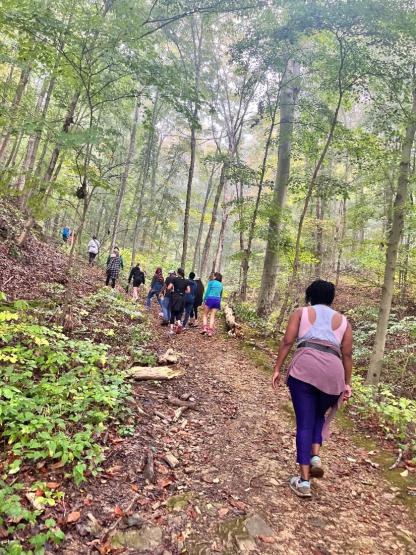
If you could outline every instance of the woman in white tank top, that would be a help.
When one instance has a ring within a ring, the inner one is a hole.
[[[335,293],[335,287],[332,283],[317,279],[306,290],[306,302],[311,305],[298,309],[290,316],[285,335],[281,342],[275,366],[272,384],[275,390],[279,381],[281,368],[293,345],[296,341],[297,348],[287,372],[287,380],[296,416],[297,433],[296,437],[297,453],[297,461],[300,467],[300,476],[294,476],[290,481],[290,487],[299,497],[311,497],[310,477],[323,477],[323,471],[319,455],[324,428],[325,418],[328,412],[334,413],[340,401],[348,399],[351,395],[352,355],[352,329],[345,317],[331,308]]]

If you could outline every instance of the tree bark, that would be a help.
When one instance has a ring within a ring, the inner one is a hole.
[[[406,130],[405,137],[402,144],[400,165],[397,188],[393,210],[392,223],[389,235],[386,257],[384,277],[376,332],[366,380],[367,384],[375,385],[379,383],[381,377],[387,332],[394,290],[394,281],[400,240],[403,230],[405,214],[405,206],[408,195],[411,155],[416,132],[416,86],[413,91],[412,108]]]
[[[110,254],[115,245],[120,221],[121,209],[126,189],[131,164],[135,154],[136,146],[137,127],[138,125],[140,103],[138,99],[135,106],[132,125],[130,133],[128,151],[121,180],[119,191],[118,191],[116,207],[111,240]]]
[[[216,167],[213,165],[209,178],[203,205],[201,215],[198,231],[197,238],[195,246],[192,267],[193,271],[200,267],[201,260],[200,253],[200,249],[203,230],[205,217],[209,200],[212,190],[213,178]],[[199,259],[197,264],[198,257]]]
[[[267,137],[261,169],[254,211],[249,230],[247,245],[247,247],[244,251],[241,266],[242,278],[240,292],[240,300],[245,301],[247,297],[248,275],[250,265],[250,260],[252,252],[252,245],[254,237],[257,219],[265,177],[269,152],[275,126],[277,109],[279,105],[280,93],[275,102],[274,107],[271,112],[271,123]]]
[[[30,77],[31,67],[29,66],[21,71],[21,74],[19,80],[10,110],[10,118],[12,122],[19,107],[26,87]],[[6,134],[3,138],[0,145],[0,164],[2,163],[4,158],[5,158],[7,147],[11,137],[11,133],[10,128]]]
[[[224,207],[221,225],[220,231],[218,239],[217,249],[212,268],[212,273],[221,271],[222,258],[223,254],[226,227],[229,215],[225,207]]]
[[[270,313],[275,289],[275,285],[279,262],[278,253],[278,243],[282,212],[285,202],[290,171],[292,138],[293,134],[295,108],[299,91],[298,86],[298,78],[300,74],[300,68],[297,62],[289,61],[287,67],[285,78],[285,82],[282,86],[280,98],[280,123],[278,157],[278,163],[272,205],[272,213],[269,219],[269,225],[267,242],[263,268],[261,284],[257,306],[257,312],[259,316],[265,316]]]
[[[210,223],[203,249],[202,256],[200,274],[204,277],[208,262],[208,258],[212,240],[212,238],[217,218],[217,213],[220,200],[225,186],[226,180],[226,174],[228,166],[228,162],[224,162],[222,166],[218,185],[214,201]]]

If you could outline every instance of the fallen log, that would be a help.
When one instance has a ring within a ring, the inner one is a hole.
[[[196,410],[196,403],[194,402],[183,400],[177,398],[172,396],[168,396],[167,401],[171,404],[178,407],[186,407],[184,408]]]
[[[126,371],[126,376],[138,380],[169,380],[183,375],[183,370],[178,369],[174,369],[167,366],[151,367],[143,367],[135,366]]]

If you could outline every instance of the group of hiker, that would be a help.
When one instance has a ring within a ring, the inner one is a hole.
[[[152,298],[155,297],[160,307],[159,315],[162,319],[161,325],[170,326],[169,333],[174,335],[189,327],[197,327],[198,311],[202,305],[204,306],[202,333],[212,337],[215,327],[215,313],[220,310],[223,290],[222,276],[218,271],[212,274],[205,290],[201,278],[191,271],[186,279],[184,269],[170,270],[164,279],[162,267],[157,267],[151,281],[145,304],[146,308],[151,309]],[[137,301],[139,297],[138,293],[140,286],[145,284],[145,274],[138,263],[129,272],[127,291],[131,282],[133,287],[133,300]]]

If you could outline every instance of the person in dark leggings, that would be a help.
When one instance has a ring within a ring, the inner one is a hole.
[[[123,261],[118,248],[116,246],[107,260],[106,283],[107,287],[111,281],[111,286],[114,290],[115,285],[120,273],[120,270],[123,269]]]
[[[151,300],[153,296],[157,296],[156,297],[161,309],[162,309],[162,302],[160,298],[160,294],[164,285],[164,279],[161,267],[157,267],[151,282],[150,289],[147,296],[146,301],[146,308],[151,309]]]
[[[184,309],[184,298],[185,294],[190,292],[189,282],[184,278],[184,269],[180,268],[177,271],[177,277],[172,279],[167,287],[167,290],[172,292],[170,303],[171,314],[170,319],[170,334],[173,335],[182,331],[182,324],[181,320]]]
[[[194,304],[197,287],[195,280],[195,272],[190,272],[188,279],[190,291],[185,294],[184,301],[184,316],[182,324],[183,328],[186,328],[192,312],[194,308]]]
[[[279,382],[281,368],[293,345],[296,341],[297,348],[287,372],[287,381],[296,417],[296,434],[297,462],[300,468],[300,475],[290,478],[290,487],[294,493],[300,497],[311,497],[310,477],[321,478],[324,473],[320,456],[321,443],[327,436],[329,422],[342,400],[348,400],[351,394],[352,358],[352,329],[345,317],[331,308],[335,294],[335,287],[332,283],[317,279],[306,290],[306,302],[310,305],[296,310],[290,317],[284,337],[281,342],[274,370],[272,385],[275,390]]]
[[[195,277],[196,289],[194,299],[194,304],[190,314],[190,319],[189,326],[197,326],[198,310],[201,306],[203,302],[204,292],[205,289],[200,277]]]

